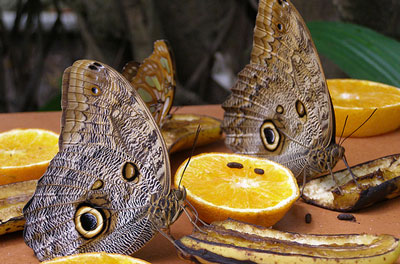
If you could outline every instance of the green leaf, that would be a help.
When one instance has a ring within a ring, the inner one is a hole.
[[[307,23],[318,52],[326,56],[341,68],[349,77],[357,79],[365,79],[384,83],[395,86],[400,87],[400,42],[385,36],[365,27],[353,24],[340,22],[327,22],[318,21]]]

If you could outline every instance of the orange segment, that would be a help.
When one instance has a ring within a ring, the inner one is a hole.
[[[151,264],[144,260],[132,257],[126,255],[116,254],[101,252],[93,252],[91,253],[85,253],[68,256],[61,257],[55,258],[51,260],[42,262],[40,263],[47,264],[78,264],[82,263],[91,264]]]
[[[334,108],[336,120],[336,135],[340,136],[347,114],[348,119],[343,136],[346,137],[359,127],[370,115],[376,109],[375,114],[356,132],[351,136],[358,137],[362,137],[373,136],[389,132],[395,130],[400,127],[400,89],[395,87],[380,83],[365,80],[345,79],[331,79],[327,81]]]
[[[204,153],[193,157],[183,176],[182,185],[186,188],[188,200],[196,209],[201,219],[209,223],[215,221],[231,218],[265,226],[271,226],[282,218],[299,196],[299,190],[295,179],[291,171],[285,167],[269,160],[236,154],[220,153]],[[175,175],[175,187],[177,187],[185,166],[186,160],[178,169]]]
[[[58,151],[58,134],[47,130],[39,129],[15,129],[6,132],[0,133],[0,185],[16,182],[37,179],[44,173],[50,161]]]

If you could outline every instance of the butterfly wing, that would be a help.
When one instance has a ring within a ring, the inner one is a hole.
[[[302,18],[289,0],[260,0],[254,35],[251,62],[241,71],[229,97],[223,104],[225,111],[223,126],[226,133],[226,144],[231,147],[233,151],[270,158],[286,165],[298,176],[308,164],[308,153],[317,146],[324,148],[334,143],[334,119],[332,105],[319,58],[309,32]]]
[[[151,199],[168,195],[170,186],[170,166],[165,145],[158,127],[146,106],[125,78],[110,67],[98,62],[85,60],[76,62],[66,70],[63,77],[62,114],[62,127],[59,143],[59,152],[50,163],[46,172],[39,181],[34,196],[24,209],[26,224],[24,234],[25,241],[34,251],[40,260],[83,252],[102,251],[130,254],[141,247],[154,236],[155,231],[149,211]]]
[[[123,74],[131,83],[140,95],[150,110],[157,123],[161,125],[163,120],[166,118],[172,106],[176,84],[175,77],[175,66],[173,54],[167,42],[163,40],[159,40],[154,43],[154,50],[153,54],[144,60],[142,64],[139,64],[135,62],[130,62],[126,64],[123,70]]]

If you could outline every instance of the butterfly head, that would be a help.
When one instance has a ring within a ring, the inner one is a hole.
[[[333,143],[326,147],[317,147],[312,149],[309,154],[309,160],[308,158],[309,163],[310,171],[307,176],[308,179],[313,178],[313,177],[325,172],[331,171],[338,161],[343,158],[345,150],[343,146]]]

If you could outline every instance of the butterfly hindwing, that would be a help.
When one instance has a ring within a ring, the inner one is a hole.
[[[76,62],[66,70],[63,79],[62,114],[62,127],[59,143],[60,151],[51,162],[45,174],[39,181],[35,194],[24,209],[24,214],[27,221],[24,233],[25,242],[32,248],[40,260],[82,252],[103,251],[130,254],[140,248],[153,237],[157,230],[149,212],[153,209],[150,202],[168,195],[170,186],[170,166],[166,147],[158,127],[146,106],[125,78],[109,66],[98,62],[85,60]]]
[[[223,104],[225,112],[223,126],[226,133],[226,144],[234,151],[257,156],[268,157],[289,167],[297,177],[306,170],[307,174],[314,174],[322,171],[321,167],[334,166],[338,159],[329,160],[329,148],[336,146],[334,137],[335,125],[332,105],[319,58],[309,32],[302,18],[289,0],[260,0],[254,33],[253,46],[250,63],[239,73],[237,82],[232,89],[232,93]],[[324,152],[322,163],[316,152]]]

